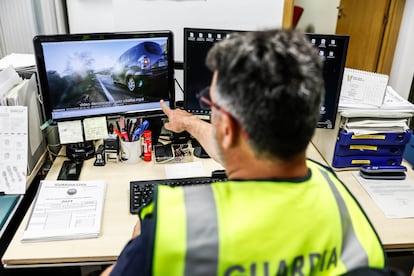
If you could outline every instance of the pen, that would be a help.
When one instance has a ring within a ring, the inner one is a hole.
[[[125,131],[125,119],[122,115],[120,118],[120,127],[122,127],[118,130],[122,131],[120,132]]]
[[[108,130],[109,134],[112,134],[114,129],[113,125],[111,122],[108,126]]]
[[[118,129],[116,128],[114,128],[114,131],[117,136],[121,139],[124,139],[122,135]]]
[[[121,130],[120,126],[118,121],[116,121],[117,129],[120,130]]]
[[[146,120],[144,120],[142,124],[139,128],[135,130],[132,137],[132,141],[134,141],[138,140],[144,131],[148,128],[149,124],[150,123]]]

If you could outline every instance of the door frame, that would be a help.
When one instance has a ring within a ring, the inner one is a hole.
[[[292,28],[292,24],[294,7],[294,0],[284,0],[284,8],[282,22],[282,28],[284,29],[288,29]]]

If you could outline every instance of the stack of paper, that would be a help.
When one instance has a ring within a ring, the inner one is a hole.
[[[355,69],[345,68],[342,84],[339,102],[338,111],[343,112],[347,112],[346,116],[359,117],[364,115],[369,116],[374,116],[389,117],[395,114],[394,117],[405,117],[408,113],[414,116],[414,105],[401,97],[392,87],[388,85],[388,76],[383,74],[374,73]],[[406,113],[401,116],[402,113]]]
[[[35,68],[35,58],[33,54],[25,54],[13,53],[9,55],[8,55],[0,60],[0,70],[11,66],[16,69],[31,69]]]
[[[33,210],[26,229],[22,238],[22,242],[33,242],[59,240],[76,239],[95,238],[99,235],[101,228],[102,214],[106,188],[106,183],[103,181],[61,181],[42,181],[37,195],[35,199]]]
[[[367,119],[361,118],[349,118],[344,127],[347,132],[352,132],[356,135],[360,135],[382,133],[403,133],[409,129],[408,124],[408,119],[401,119],[379,118],[371,118]]]
[[[5,69],[6,70],[0,71],[0,105],[7,105],[7,98],[8,94],[12,88],[19,84],[23,82],[23,81],[15,70],[10,66]]]

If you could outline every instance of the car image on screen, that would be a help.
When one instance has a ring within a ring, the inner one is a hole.
[[[167,78],[168,72],[167,66],[168,64],[166,52],[160,44],[150,41],[145,41],[130,48],[119,57],[112,69],[112,78],[114,83],[126,86],[130,92],[134,92],[139,94],[143,94],[142,90],[151,92],[155,89],[159,80]]]

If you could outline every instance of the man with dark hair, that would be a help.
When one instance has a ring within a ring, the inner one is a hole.
[[[171,110],[161,101],[162,108],[170,120],[164,125],[168,129],[177,132],[187,131],[199,141],[210,155],[225,167],[229,181],[214,184],[172,188],[161,185],[157,188],[153,202],[142,209],[134,237],[124,249],[110,275],[340,275],[359,268],[383,268],[385,264],[385,255],[378,236],[356,201],[330,169],[306,158],[306,149],[317,125],[324,88],[322,74],[323,63],[316,50],[302,33],[294,31],[268,30],[234,34],[215,45],[208,54],[207,65],[214,73],[209,94],[201,96],[200,101],[212,107],[211,123],[207,123],[182,110]]]

